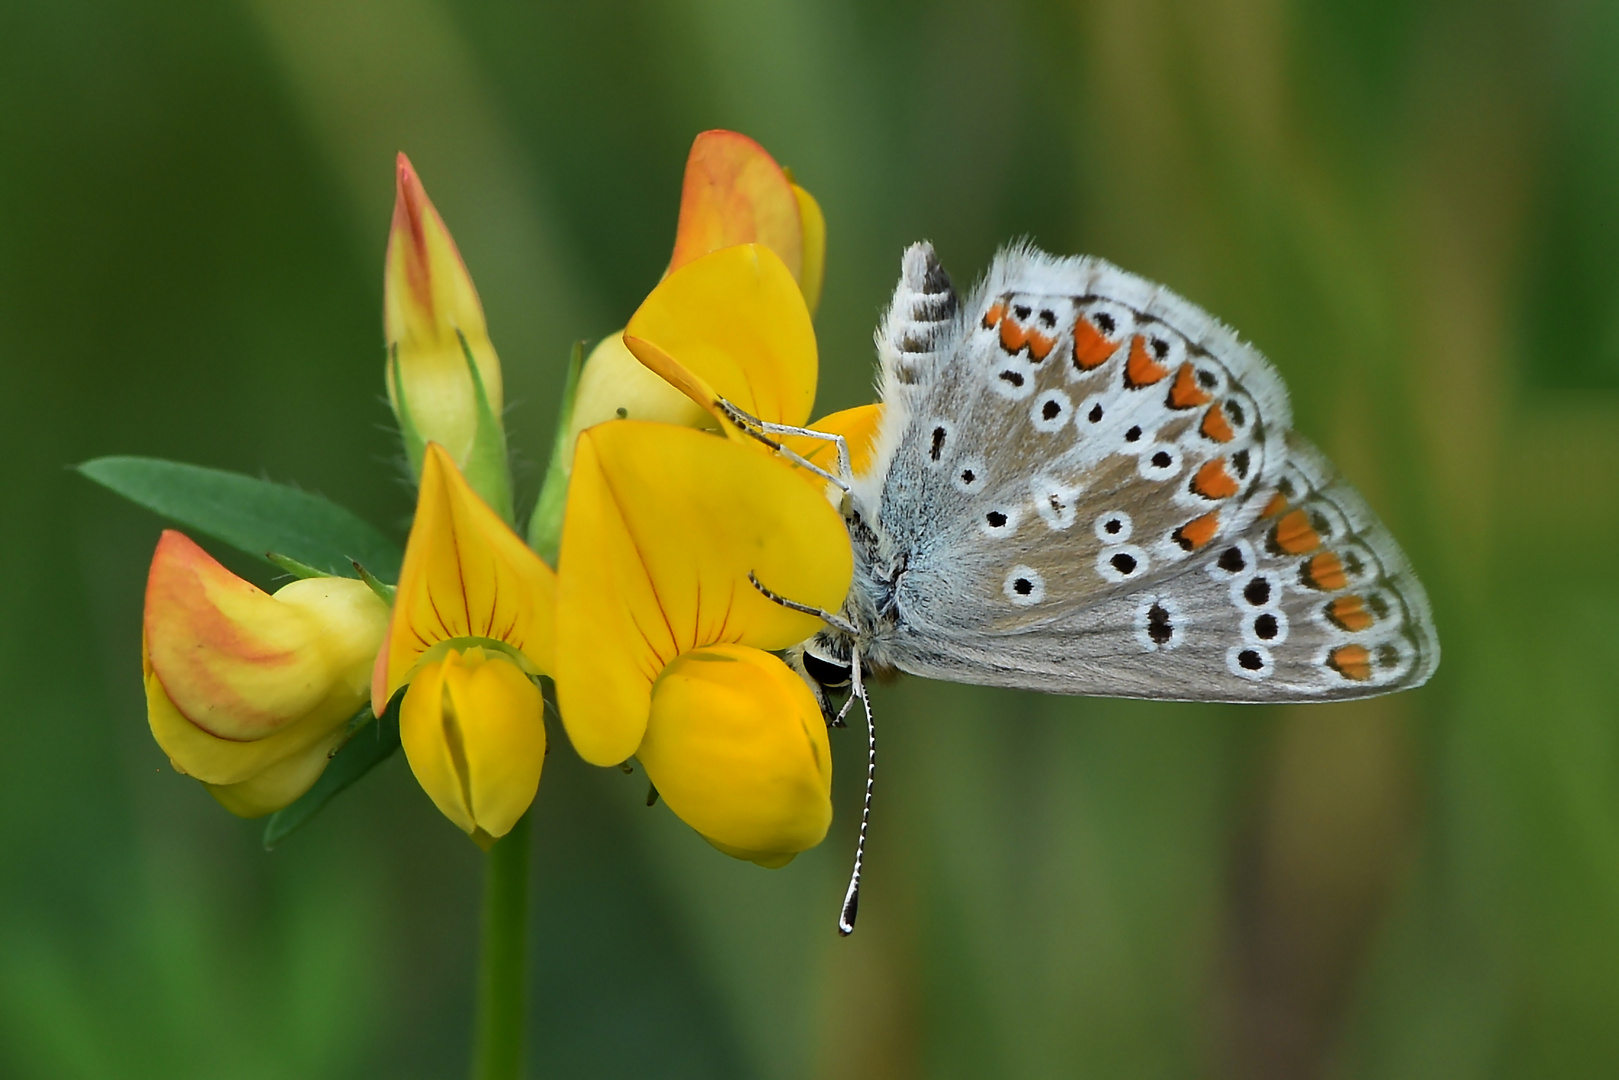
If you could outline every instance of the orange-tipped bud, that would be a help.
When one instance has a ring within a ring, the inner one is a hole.
[[[420,452],[428,441],[442,444],[460,468],[468,469],[477,443],[480,421],[487,414],[498,425],[502,411],[503,393],[500,365],[489,335],[476,289],[451,236],[407,158],[402,152],[397,159],[396,200],[385,265],[384,322],[388,348],[387,383],[389,398],[405,434],[415,471],[420,475]],[[479,382],[485,403],[479,405]]]
[[[692,145],[684,177],[676,241],[669,268],[671,272],[709,253],[738,244],[757,243],[770,248],[783,261],[803,291],[808,306],[813,312],[819,301],[825,254],[825,223],[818,204],[756,141],[737,132],[713,130],[699,134]]]
[[[144,664],[150,726],[156,740],[178,770],[202,780],[227,808],[243,816],[257,816],[287,805],[311,786],[343,735],[345,722],[358,711],[368,697],[368,676],[387,624],[387,608],[364,583],[342,577],[298,580],[269,595],[230,572],[181,533],[164,531],[149,572],[143,629]]]

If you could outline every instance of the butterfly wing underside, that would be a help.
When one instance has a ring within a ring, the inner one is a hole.
[[[1272,701],[1358,697],[1421,684],[1437,665],[1439,651],[1426,596],[1389,532],[1318,451],[1293,432],[1285,387],[1270,364],[1224,325],[1168,290],[1092,258],[1057,259],[1022,247],[1003,252],[967,304],[943,293],[930,246],[909,251],[895,303],[879,335],[885,417],[875,466],[855,495],[876,508],[876,544],[898,616],[871,649],[874,659],[926,677],[1067,693],[1197,700]]]

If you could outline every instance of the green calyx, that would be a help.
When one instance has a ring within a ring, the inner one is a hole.
[[[584,341],[576,341],[572,349],[560,401],[556,433],[541,492],[528,524],[528,543],[549,565],[556,566],[574,448],[568,443],[578,385],[584,361]]]

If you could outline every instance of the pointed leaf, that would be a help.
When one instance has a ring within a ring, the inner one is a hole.
[[[354,577],[351,559],[360,561],[381,578],[396,579],[402,551],[369,523],[323,497],[285,485],[226,471],[151,458],[118,456],[95,459],[77,467],[82,474],[139,505],[261,559],[271,552],[332,575]]]

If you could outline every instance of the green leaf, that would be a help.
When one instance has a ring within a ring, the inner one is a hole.
[[[551,565],[556,565],[571,467],[573,447],[570,442],[571,425],[578,384],[584,360],[584,341],[576,341],[573,346],[562,392],[556,433],[541,492],[528,525],[528,544]]]
[[[402,556],[399,548],[371,525],[323,497],[285,485],[226,471],[151,458],[118,456],[95,459],[77,467],[82,474],[143,507],[257,557],[266,558],[270,552],[327,574],[354,577],[353,560],[360,561],[381,578],[396,579]]]
[[[349,739],[336,751],[322,775],[304,795],[269,818],[266,824],[263,840],[264,847],[268,850],[317,814],[335,796],[360,779],[374,767],[392,755],[401,746],[398,722],[398,698],[379,721],[372,722],[370,706],[365,707],[351,723],[357,727]]]

